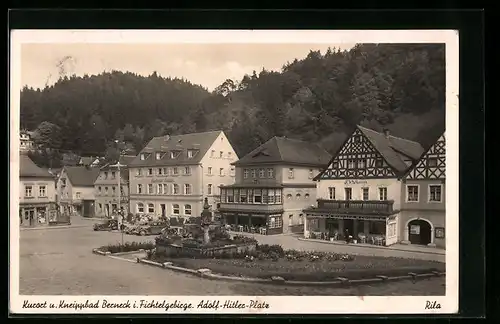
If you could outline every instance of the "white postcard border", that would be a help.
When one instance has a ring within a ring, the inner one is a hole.
[[[458,32],[451,30],[343,30],[331,31],[257,30],[249,31],[227,30],[169,30],[163,31],[151,30],[16,30],[11,32],[10,73],[10,219],[10,312],[18,314],[66,314],[88,314],[135,313],[139,314],[166,313],[207,313],[204,309],[193,308],[186,311],[181,308],[160,309],[156,308],[144,309],[125,309],[87,308],[78,310],[74,308],[62,309],[55,308],[23,309],[22,305],[25,300],[58,305],[60,300],[79,303],[107,300],[114,303],[131,302],[142,300],[167,300],[171,302],[198,304],[202,300],[238,300],[243,303],[247,303],[251,300],[265,301],[270,305],[270,309],[219,309],[208,313],[267,314],[291,313],[296,314],[321,313],[326,314],[377,314],[454,313],[458,312],[458,284],[459,236],[458,215],[459,179],[458,166],[459,160],[458,99],[459,87]],[[94,43],[253,43],[333,43],[446,43],[446,133],[447,149],[446,164],[447,168],[446,193],[446,296],[375,296],[355,297],[328,296],[322,297],[312,296],[171,296],[19,296],[19,218],[12,215],[18,215],[19,193],[19,113],[21,82],[20,78],[21,64],[21,44],[26,43]],[[440,303],[441,309],[424,309],[428,299]]]

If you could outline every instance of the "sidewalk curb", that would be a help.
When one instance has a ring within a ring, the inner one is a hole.
[[[400,251],[414,253],[431,254],[436,255],[440,255],[445,256],[447,252],[441,253],[443,252],[425,251],[409,250],[400,248],[380,247],[379,246],[363,245],[362,246],[355,244],[345,244],[335,243],[327,241],[315,240],[308,239],[297,237],[298,240],[307,242],[325,244],[341,246],[347,246],[359,248],[365,248],[376,249],[384,251]]]
[[[55,226],[37,227],[30,228],[28,227],[24,228],[20,228],[21,231],[26,231],[41,230],[58,229],[79,228],[88,227],[88,225],[63,225],[59,226]]]

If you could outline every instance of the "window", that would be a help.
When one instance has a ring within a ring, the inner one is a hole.
[[[173,204],[172,207],[172,213],[175,215],[179,215],[180,213],[180,208],[178,204]]]
[[[222,158],[223,158],[223,151],[220,151],[219,157]]]
[[[100,203],[99,202],[98,207],[99,211],[102,211],[102,204]]]
[[[427,160],[428,166],[429,167],[436,167],[437,165],[437,158],[430,158]]]
[[[210,195],[212,195],[212,184],[208,184],[207,190],[207,194]]]
[[[387,188],[385,187],[380,187],[379,190],[379,200],[382,201],[386,201],[387,199]]]
[[[228,203],[233,203],[234,201],[234,190],[232,189],[228,189],[227,192],[227,198],[226,198]]]
[[[148,192],[146,193],[150,194],[153,194],[154,192],[153,184],[148,184]]]
[[[185,184],[184,187],[184,194],[187,195],[191,195],[192,193],[192,189],[190,188],[192,188],[190,184]]]
[[[179,193],[179,185],[177,184],[173,184],[173,193],[174,195],[178,195]]]
[[[41,185],[40,187],[39,185],[39,196],[42,197],[46,197],[46,187],[45,185]]]
[[[137,192],[138,194],[142,194],[142,184],[138,184],[137,187]]]
[[[113,170],[111,173],[111,177],[112,179],[116,179],[116,174]]]
[[[382,167],[383,167],[383,160],[381,158],[377,158],[375,161],[375,167],[379,168]]]
[[[193,152],[194,154],[193,150],[188,150],[187,155],[188,153],[188,158],[192,158],[194,156]]]
[[[145,160],[145,155],[146,154],[142,153],[140,155],[140,160]]]
[[[352,188],[345,188],[345,200],[351,200],[352,198]]]
[[[158,168],[157,171],[157,175],[162,175],[163,173],[163,169],[162,168]]]
[[[396,223],[390,223],[388,226],[388,236],[391,237],[396,236]]]
[[[190,204],[186,204],[185,206],[184,204],[184,215],[190,216],[192,213],[192,208]]]
[[[370,234],[381,235],[385,235],[386,233],[386,225],[385,221],[370,221],[369,224],[369,232]]]
[[[98,189],[99,195],[102,191],[102,187],[100,186],[99,185]]]
[[[287,196],[287,200],[291,200],[292,199],[292,195],[291,194],[287,194],[286,198]]]
[[[173,167],[172,171],[173,169],[173,175],[176,176],[177,176],[179,172],[178,173],[178,168],[177,167]]]
[[[32,197],[32,186],[25,186],[25,197]]]
[[[336,199],[335,196],[335,187],[330,187],[328,188],[329,192],[329,198],[330,200],[334,200]]]
[[[429,201],[432,202],[441,202],[441,185],[430,185],[429,188]]]
[[[306,201],[307,200],[311,197],[310,196],[307,192],[304,197],[305,197]]]
[[[215,150],[212,150],[211,153],[211,157],[215,157]]]
[[[288,174],[288,178],[291,179],[295,178],[294,177],[294,170],[293,168],[289,168]]]
[[[81,199],[81,192],[76,192],[76,199]]]
[[[349,159],[348,162],[348,168],[350,169],[354,169],[355,167],[355,160],[353,159]]]
[[[313,169],[309,169],[309,179],[311,179],[315,176],[312,175],[314,174]]]
[[[260,189],[255,189],[254,192],[254,202],[257,203],[262,203],[262,190]]]
[[[153,174],[153,169],[152,168],[148,168],[148,174],[147,172],[148,176],[152,176]]]
[[[297,193],[299,194],[296,194],[296,199],[299,200],[301,199],[301,194]]]
[[[274,170],[272,168],[268,168],[267,170],[268,178],[273,178],[274,176]]]
[[[124,195],[124,191],[123,186],[120,186],[120,194],[123,195]]]
[[[162,194],[164,193],[163,190],[163,184],[157,184],[157,192],[158,194]]]
[[[116,186],[115,188],[113,185],[112,190],[113,195],[116,195]]]
[[[220,168],[219,172],[220,176],[224,176],[224,168]]]
[[[169,174],[169,168],[163,168],[163,174],[166,176],[170,175]]]
[[[212,175],[212,167],[208,167],[207,170],[208,175]]]
[[[281,189],[277,189],[275,192],[275,203],[281,203],[282,199],[282,194]]]
[[[234,167],[230,167],[230,176],[233,176],[234,178],[235,174],[235,168]]]
[[[240,202],[242,203],[246,203],[248,202],[247,197],[247,193],[248,193],[246,189],[241,189],[240,192]]]
[[[265,170],[263,169],[259,169],[259,178],[264,178],[265,176]]]
[[[418,194],[418,186],[416,185],[408,185],[407,188],[407,201],[410,202],[418,202],[419,199]]]
[[[256,178],[256,171],[257,170],[253,169],[251,171],[252,178]]]
[[[243,175],[244,179],[248,178],[249,172],[249,170],[248,169],[244,169]]]
[[[369,188],[362,188],[362,199],[365,200],[369,200]]]
[[[142,168],[141,170],[140,168],[136,170],[136,175],[138,176],[142,176]]]
[[[154,206],[155,205],[151,203],[149,204],[148,205],[148,213],[154,213],[155,211]]]
[[[171,159],[175,159],[176,157],[176,153],[173,151],[170,152],[170,157]]]
[[[227,156],[228,154],[228,159],[231,159],[232,158],[232,154],[233,153],[229,152],[228,152]]]
[[[366,167],[366,160],[364,159],[359,159],[358,162],[357,168],[360,169],[365,169]]]
[[[142,203],[138,203],[137,206],[137,212],[140,213],[144,213],[144,204]]]
[[[108,192],[108,187],[105,187],[105,193],[107,196]]]
[[[184,169],[184,173],[185,175],[189,175],[191,174],[191,170],[189,166],[186,166]]]
[[[282,217],[280,216],[271,216],[270,218],[269,216],[268,227],[268,228],[272,229],[273,228],[281,228],[283,224]]]
[[[108,179],[108,172],[104,172],[104,179]]]

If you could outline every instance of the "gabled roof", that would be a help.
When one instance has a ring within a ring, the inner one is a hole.
[[[413,162],[413,163],[406,171],[403,176],[403,177],[407,177],[417,166],[422,160],[427,158],[427,155],[431,149],[432,148],[437,144],[441,137],[447,138],[446,137],[446,133],[444,130],[443,133],[439,135],[436,139],[428,148],[424,150],[419,158]]]
[[[240,159],[232,164],[235,165],[246,165],[266,163],[277,163],[295,165],[326,166],[331,158],[331,155],[317,145],[299,140],[282,137],[274,137],[269,140]]]
[[[49,178],[53,178],[53,175],[48,172],[48,170],[43,169],[39,167],[30,159],[28,155],[20,155],[20,177],[26,177]]]
[[[404,161],[405,157],[407,157],[414,161],[414,160],[418,160],[424,151],[423,147],[419,143],[390,135],[386,136],[386,135],[364,127],[358,125],[357,127],[370,142],[374,147],[382,156],[390,166],[400,173],[404,172],[408,169],[408,165]]]
[[[99,168],[95,168],[83,166],[68,166],[64,168],[66,173],[69,180],[73,186],[81,187],[82,186],[94,186],[94,183],[97,178],[99,174]]]
[[[131,167],[144,166],[192,164],[198,164],[217,138],[223,131],[211,131],[209,132],[195,133],[179,135],[154,137],[148,143],[132,161],[129,165]],[[187,150],[194,150],[194,154],[192,158],[188,157]],[[175,159],[170,159],[170,152],[175,151],[177,155]],[[157,152],[162,154],[161,159],[157,160],[155,156]],[[145,160],[141,160],[140,157],[144,153],[147,155]]]

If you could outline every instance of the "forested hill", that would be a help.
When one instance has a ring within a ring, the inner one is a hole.
[[[333,153],[357,124],[378,130],[388,128],[392,134],[419,141],[426,147],[444,130],[445,80],[444,44],[422,44],[388,45],[364,44],[347,51],[331,49],[324,53],[312,51],[305,58],[284,64],[281,72],[259,71],[245,76],[240,80],[227,80],[211,93],[202,87],[180,79],[163,78],[154,73],[147,77],[115,71],[94,76],[62,77],[55,85],[41,89],[24,88],[21,93],[21,127],[30,130],[38,129],[36,139],[40,144],[56,149],[90,155],[112,150],[114,141],[118,139],[121,145],[133,146],[138,150],[153,136],[221,129],[225,131],[241,157],[273,136],[285,136],[317,143]]]

